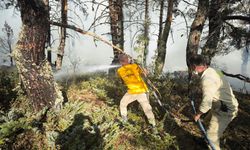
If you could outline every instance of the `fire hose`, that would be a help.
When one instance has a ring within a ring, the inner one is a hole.
[[[142,72],[143,78],[146,82],[147,86],[148,85],[157,101],[159,105],[163,108],[164,108],[165,112],[168,114],[170,114],[166,108],[165,108],[160,100],[161,96],[162,97],[159,91],[147,76],[144,70],[143,70],[139,64],[138,65],[139,67]],[[199,118],[197,121],[197,122],[200,129],[204,136],[206,141],[210,146],[212,150],[216,150],[213,144],[210,140],[207,135],[207,133],[201,121],[200,120]],[[196,110],[194,104],[194,102],[192,98],[190,98],[191,103],[194,114],[196,114]],[[191,80],[190,78],[189,82],[190,81],[188,85],[188,94],[190,89],[191,88],[189,88]]]
[[[157,88],[154,85],[146,76],[145,72],[142,69],[144,78],[146,81],[146,82],[149,86],[150,87],[151,87],[154,97],[157,99],[158,104],[162,107],[163,107],[166,112],[166,113],[170,114],[169,113],[164,107],[160,100],[160,99],[157,94],[159,94],[160,98],[161,96],[161,95]],[[216,150],[214,146],[214,145],[209,138],[208,139],[207,133],[200,119],[198,119],[197,122],[198,125],[205,138],[206,141],[210,146],[212,150]],[[197,113],[194,103],[194,100],[191,98],[189,98],[190,100],[194,115],[195,114]],[[190,81],[188,85],[188,94],[190,90],[189,85],[190,87],[191,78]]]
[[[197,122],[198,125],[205,138],[205,140],[210,146],[212,150],[216,150],[214,146],[214,145],[209,138],[208,139],[207,133],[200,119],[198,119]],[[197,113],[194,103],[194,101],[192,97],[192,96],[189,98],[190,100],[194,115],[195,114]],[[190,86],[189,88],[192,79],[189,79],[188,90],[188,94],[190,90]]]
[[[159,91],[156,87],[147,76],[145,72],[140,65],[138,65],[140,69],[142,72],[143,78],[144,80],[151,90],[158,103],[162,108],[163,106],[163,105],[160,99],[161,97],[162,99],[162,97]]]

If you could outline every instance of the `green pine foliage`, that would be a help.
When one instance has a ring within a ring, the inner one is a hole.
[[[1,100],[0,105],[0,109],[5,111],[10,108],[11,102],[12,100],[16,98],[17,94],[17,91],[15,91],[15,88],[18,82],[18,74],[16,69],[15,68],[11,68],[8,70],[5,68],[1,68],[0,71],[0,98]]]

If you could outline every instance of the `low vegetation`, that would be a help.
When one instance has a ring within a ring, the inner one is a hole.
[[[192,116],[187,93],[187,82],[185,77],[179,76],[175,78],[168,75],[158,78],[149,77],[158,88],[162,96],[161,100],[165,107],[160,107],[151,92],[150,101],[157,119],[157,128],[160,134],[153,134],[149,127],[147,120],[140,106],[136,102],[129,105],[128,124],[122,124],[119,112],[119,102],[126,90],[120,80],[115,76],[109,76],[103,73],[80,76],[65,80],[58,81],[64,96],[64,102],[63,106],[60,110],[55,108],[50,109],[46,108],[37,114],[33,114],[27,99],[18,84],[17,74],[1,74],[1,85],[5,84],[7,86],[1,86],[1,98],[0,131],[0,149],[82,149],[125,149],[132,150],[137,149],[146,150],[156,149],[160,150],[173,149],[206,149],[205,144],[198,143],[201,139],[201,135],[195,123],[190,120]],[[227,130],[222,144],[227,149],[234,149],[238,148],[245,149],[249,146],[249,128],[249,113],[248,109],[250,106],[249,95],[236,94],[241,104],[240,107],[239,117],[234,120]]]

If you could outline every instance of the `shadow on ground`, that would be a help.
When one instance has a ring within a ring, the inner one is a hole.
[[[84,116],[81,112],[80,114],[76,114],[74,117],[74,120],[71,126],[70,125],[67,129],[60,133],[56,141],[57,148],[64,150],[70,150],[74,149],[75,150],[94,149],[102,149],[102,138],[101,138],[99,129],[94,125],[89,116]]]

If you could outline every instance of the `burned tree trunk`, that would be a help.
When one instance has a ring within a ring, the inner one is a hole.
[[[66,39],[66,28],[64,27],[60,27],[60,44],[58,48],[57,58],[56,65],[56,69],[59,70],[60,70],[62,66],[62,62],[64,54],[65,45]],[[63,24],[67,24],[67,0],[62,0],[61,3],[61,23]]]
[[[47,19],[48,13],[48,9],[42,1],[36,1],[32,0],[30,1],[22,0],[18,0],[19,7],[20,7],[22,23],[22,30],[19,36],[19,39],[16,45],[14,52],[14,58],[23,84],[31,105],[32,105],[35,112],[39,111],[45,107],[49,107],[53,106],[57,98],[57,91],[55,82],[52,73],[51,67],[47,60],[45,56],[45,45],[48,34],[49,23]]]
[[[206,57],[210,59],[208,61],[209,65],[213,56],[214,57],[217,51],[216,50],[217,46],[219,41],[221,28],[223,23],[222,16],[222,12],[220,12],[222,8],[225,3],[224,0],[211,0],[209,6],[209,12],[208,16],[209,20],[209,33],[205,46],[202,51],[202,55],[208,56]]]
[[[159,24],[159,30],[158,39],[160,39],[162,31],[163,25],[163,19],[164,5],[165,0],[161,0],[160,5],[160,9]],[[159,47],[159,41],[157,44],[157,47]]]
[[[158,33],[160,34],[158,41],[157,54],[155,65],[155,71],[156,75],[160,75],[162,73],[165,61],[166,54],[166,50],[167,42],[169,34],[172,21],[173,7],[173,0],[169,0],[168,2],[168,6],[167,17],[166,19],[164,28],[162,33]]]
[[[109,6],[110,22],[111,30],[112,42],[113,44],[121,49],[123,49],[124,45],[124,40],[123,23],[123,5],[122,0],[109,0]],[[111,64],[114,65],[114,64],[118,64],[118,56],[120,52],[120,51],[116,50],[118,49],[113,48],[113,51],[114,57]],[[109,70],[110,73],[114,72],[113,70]]]
[[[191,67],[190,62],[190,58],[198,53],[198,51],[200,39],[202,32],[205,21],[207,17],[209,1],[207,0],[199,0],[198,8],[197,9],[196,16],[191,26],[191,28],[188,40],[186,51],[186,62],[189,69]]]
[[[48,37],[47,41],[47,45],[46,48],[50,47],[49,48],[48,50],[47,48],[47,59],[52,66],[52,58],[51,43],[51,29],[49,25],[48,32],[47,30],[48,34],[47,39]],[[50,5],[49,0],[45,0],[45,3],[46,7],[49,7],[49,3]],[[50,20],[50,17],[48,13],[48,20]]]

